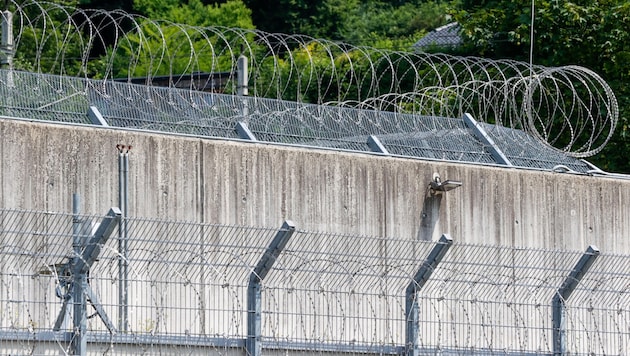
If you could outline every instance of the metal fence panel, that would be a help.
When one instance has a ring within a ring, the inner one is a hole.
[[[218,138],[239,139],[237,123],[244,122],[257,140],[266,142],[367,152],[371,151],[367,141],[371,135],[378,137],[389,154],[452,161],[498,164],[489,152],[489,147],[477,138],[461,117],[388,111],[369,106],[347,107],[341,104],[320,105],[257,97],[246,97],[173,88],[157,87],[113,81],[78,78],[0,69],[0,116],[82,124],[91,124],[87,111],[96,108],[108,126]],[[481,125],[516,166],[550,170],[559,165],[580,172],[591,170],[589,165],[546,144],[525,131],[491,124]]]
[[[89,273],[89,284],[96,298],[89,303],[99,303],[118,329],[112,334],[91,306],[88,322],[88,348],[90,353],[111,354],[163,353],[244,354],[247,335],[248,280],[278,229],[243,227],[148,219],[126,218],[129,241],[128,264],[128,323],[121,328],[118,266],[120,255],[113,240],[106,243]],[[406,348],[405,290],[437,242],[301,231],[296,230],[262,282],[261,340],[265,354],[338,352],[364,354],[402,354]],[[453,244],[425,284],[417,292],[419,329],[418,346],[421,354],[549,354],[553,353],[552,300],[580,256],[581,252],[462,244]],[[0,209],[0,353],[69,353],[74,334],[71,307],[64,322],[56,332],[53,327],[61,310],[67,279],[63,265],[73,256],[73,216],[69,214]],[[625,354],[630,338],[630,257],[602,253],[567,303],[567,351],[576,355]],[[91,235],[102,216],[80,216],[81,236]]]

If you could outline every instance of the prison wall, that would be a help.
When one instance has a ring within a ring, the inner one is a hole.
[[[626,180],[553,172],[393,157],[380,155],[181,136],[103,128],[0,119],[1,190],[0,203],[1,208],[72,212],[72,193],[80,193],[83,213],[103,214],[112,206],[118,206],[119,170],[117,144],[130,145],[129,164],[129,216],[221,224],[276,227],[289,218],[301,229],[317,231],[426,240],[435,240],[444,232],[461,242],[557,249],[583,250],[592,243],[603,251],[629,253],[630,211],[630,181]],[[445,179],[462,181],[462,187],[439,195],[431,195],[428,186],[435,174]]]

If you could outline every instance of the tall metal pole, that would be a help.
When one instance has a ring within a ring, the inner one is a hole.
[[[237,60],[237,96],[248,96],[248,59],[245,55],[241,54]]]
[[[237,60],[237,96],[243,97],[242,102],[243,105],[241,113],[243,117],[243,121],[246,125],[247,121],[248,111],[248,101],[244,97],[248,96],[248,59],[245,55],[241,54]]]
[[[128,213],[128,182],[129,160],[129,151],[132,146],[128,146],[124,156],[123,175],[124,182],[123,183],[124,190],[123,195],[123,210],[122,208],[123,217],[121,220],[123,228],[123,273],[124,277],[123,282],[123,301],[122,299],[123,307],[123,325],[119,330],[126,332],[128,323],[128,271],[129,261],[128,250],[129,252],[128,241],[127,219]]]
[[[1,13],[0,19],[1,23],[0,28],[1,32],[0,51],[0,68],[5,69],[11,69],[13,65],[13,15],[6,7]]]
[[[13,14],[8,9],[8,0],[5,3],[5,9],[0,14],[0,29],[1,33],[0,44],[0,69],[8,69],[8,71],[5,78],[1,78],[5,83],[4,85],[8,88],[14,88],[14,83],[13,72],[11,71],[13,68],[14,44],[13,37]],[[11,101],[11,94],[7,99],[10,104]]]
[[[131,146],[123,145],[117,145],[119,156],[119,203],[122,214],[119,225],[119,237],[118,241],[119,263],[119,309],[118,330],[126,333],[128,324],[128,242],[126,218],[128,215],[128,176],[129,164],[128,157]]]
[[[80,263],[84,242],[81,233],[80,204],[80,197],[78,193],[73,193],[73,248],[74,254],[72,266],[72,288],[73,318],[73,331],[74,335],[72,343],[72,347],[75,355],[85,355],[87,351],[87,340],[86,336],[87,330],[87,301],[84,291],[87,284],[87,274],[77,272],[74,267]]]
[[[417,271],[414,277],[407,286],[405,295],[406,301],[406,356],[418,356],[420,353],[418,342],[418,336],[420,332],[419,307],[417,299],[417,295],[421,288],[427,283],[433,272],[441,261],[453,243],[453,239],[447,234],[443,234],[440,239],[431,251],[423,263]]]
[[[73,286],[72,290],[73,296],[73,329],[72,348],[74,351],[74,355],[87,355],[87,300],[85,292],[87,285],[87,273],[73,273]],[[77,260],[81,257],[75,257]]]
[[[77,193],[73,193],[73,221],[72,219],[73,225],[73,250],[75,256],[79,256],[81,253],[82,240],[81,237],[81,224],[82,222],[80,216],[80,195]]]

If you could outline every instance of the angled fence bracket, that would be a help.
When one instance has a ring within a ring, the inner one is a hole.
[[[453,242],[452,238],[447,234],[443,234],[438,242],[431,251],[407,287],[405,295],[406,303],[406,356],[419,356],[418,336],[420,330],[419,312],[417,300],[417,293],[427,282],[435,269],[451,246]]]
[[[587,249],[554,296],[552,302],[553,346],[553,355],[567,355],[567,350],[566,339],[567,335],[566,326],[566,303],[584,276],[588,271],[600,253],[599,249],[591,244]]]
[[[463,120],[466,126],[473,131],[476,138],[486,145],[492,156],[495,161],[499,164],[509,166],[513,165],[507,157],[503,152],[496,144],[486,131],[470,114],[466,113],[463,117]]]
[[[102,247],[108,240],[121,218],[122,212],[117,208],[111,208],[94,233],[83,240],[79,235],[79,225],[77,209],[73,219],[73,229],[74,239],[73,244],[75,256],[62,266],[59,276],[70,276],[64,283],[60,282],[68,287],[66,295],[60,295],[63,299],[63,304],[54,326],[54,331],[59,331],[67,315],[69,305],[73,305],[73,328],[72,349],[74,355],[87,355],[87,304],[88,300],[94,307],[97,313],[111,333],[117,331],[107,316],[99,301],[88,284],[88,273],[91,267],[99,257]]]
[[[262,305],[261,295],[262,287],[262,282],[273,266],[273,265],[295,231],[295,226],[292,221],[285,221],[250,275],[248,286],[247,299],[247,331],[246,350],[248,356],[262,356],[262,350],[261,335],[262,331],[261,323]]]
[[[369,137],[368,135],[367,143],[370,148],[373,152],[383,153],[388,155],[389,153],[378,137],[374,135],[370,135]]]
[[[92,124],[106,127],[110,127],[109,126],[103,115],[101,113],[96,106],[89,106],[87,114]]]
[[[240,121],[236,123],[236,130],[238,134],[239,138],[251,141],[258,141],[256,137],[251,131],[248,126],[245,122]]]

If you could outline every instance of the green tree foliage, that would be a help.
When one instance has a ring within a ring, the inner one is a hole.
[[[139,20],[141,26],[127,33],[123,42],[107,54],[114,60],[114,77],[134,77],[202,72],[219,72],[229,70],[233,67],[232,60],[240,49],[239,40],[243,46],[252,41],[237,31],[230,31],[221,27],[237,27],[247,29],[253,29],[250,10],[239,0],[232,0],[216,5],[205,5],[199,0],[189,0],[185,5],[175,0],[154,1],[146,0],[134,0],[134,9],[154,19],[165,19],[169,21],[147,21]]]
[[[78,0],[79,7],[86,9],[103,9],[110,10],[121,9],[125,11],[129,12],[133,11],[133,0]]]
[[[254,24],[260,29],[269,32],[307,34],[314,37],[346,42],[351,44],[390,48],[407,49],[425,32],[445,24],[451,20],[448,9],[457,5],[459,0],[445,1],[434,0],[388,1],[375,0],[371,1],[349,0],[318,0],[314,1],[300,0],[245,0],[247,5],[252,9]]]
[[[630,172],[630,162],[628,153],[630,149],[630,88],[628,84],[630,77],[630,2],[623,0],[599,0],[555,1],[535,1],[533,49],[533,59],[535,63],[551,66],[574,65],[581,65],[598,72],[610,85],[618,98],[620,113],[620,119],[617,131],[611,142],[594,160],[601,168],[622,172]],[[483,56],[529,60],[530,48],[531,1],[523,0],[512,1],[502,0],[470,1],[463,1],[460,11],[455,12],[455,17],[463,27],[463,33],[466,43],[463,53]]]
[[[247,29],[254,29],[251,10],[249,10],[241,0],[231,0],[218,4],[212,4],[206,5],[200,0],[189,0],[185,2],[178,0],[133,0],[133,7],[135,11],[152,19],[161,19],[170,21],[175,23],[201,27],[218,26],[235,27]]]
[[[311,1],[305,0],[245,0],[246,5],[253,10],[252,18],[258,28],[268,32],[277,33],[287,33],[291,34],[300,33],[302,34],[307,33],[313,36],[320,36],[321,32],[307,32],[303,30],[311,30],[329,27],[329,24],[324,24],[317,26],[314,25],[319,18],[325,11],[328,0],[315,0]],[[328,19],[328,22],[336,22],[336,19]],[[349,0],[350,4],[358,0]],[[344,3],[340,0],[339,3]]]
[[[21,23],[19,32],[15,34],[20,45],[19,51],[15,53],[14,64],[15,68],[20,69],[68,75],[83,75],[83,66],[85,58],[83,56],[84,49],[87,45],[87,40],[77,30],[77,26],[71,15],[72,8],[77,5],[77,1],[70,0],[58,1],[61,6],[56,6],[44,12],[41,7],[35,4],[26,5],[16,17],[14,14],[14,23]]]
[[[409,2],[396,6],[389,2],[364,2],[351,11],[347,12],[344,21],[340,26],[339,37],[346,42],[361,45],[368,45],[382,48],[406,50],[428,31],[452,21],[451,17],[448,13],[451,7],[456,6],[457,2],[426,1],[428,2]]]
[[[394,58],[390,61],[391,53],[382,50],[402,49],[407,52],[415,42],[428,31],[452,21],[448,9],[457,5],[459,1],[398,1],[394,2],[346,0],[301,1],[291,0],[267,1],[245,0],[252,9],[254,21],[258,28],[269,32],[302,33],[310,36],[363,46],[349,52],[334,42],[300,43],[290,46],[289,51],[276,52],[276,59],[267,58],[260,66],[270,68],[257,78],[257,94],[315,103],[360,100],[385,93],[411,91],[418,83],[418,78],[410,78],[419,64],[404,58]],[[400,82],[402,87],[391,87]],[[430,74],[435,80],[435,73]]]

